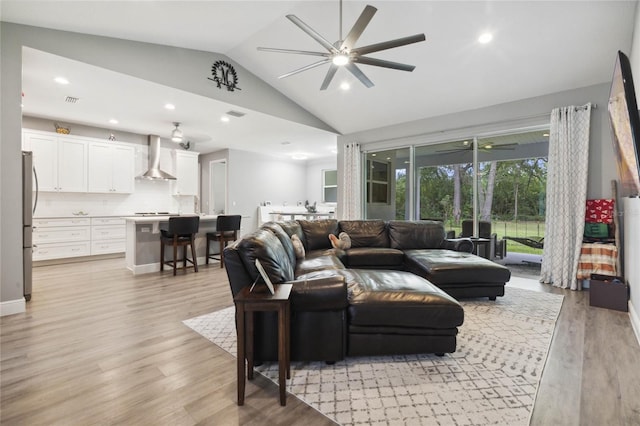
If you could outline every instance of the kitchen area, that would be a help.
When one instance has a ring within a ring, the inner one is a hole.
[[[199,261],[205,261],[206,232],[215,230],[215,215],[201,213],[199,202],[199,153],[185,149],[153,135],[146,136],[146,145],[137,140],[133,142],[102,140],[98,138],[37,130],[23,129],[22,151],[32,153],[32,174],[25,172],[25,184],[32,186],[32,256],[33,266],[55,263],[124,256],[126,267],[134,274],[154,272],[160,269],[159,229],[172,215],[200,215],[200,229],[196,245]],[[25,206],[25,214],[30,210]]]

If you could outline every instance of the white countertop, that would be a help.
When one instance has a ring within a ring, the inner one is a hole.
[[[194,216],[194,214],[186,214],[182,215],[163,215],[141,216],[125,216],[121,218],[131,222],[138,223],[151,223],[167,221],[170,217],[183,216]],[[201,221],[209,221],[217,219],[218,215],[213,215],[203,214],[199,216]]]

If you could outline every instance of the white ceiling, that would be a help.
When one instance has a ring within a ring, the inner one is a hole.
[[[316,57],[256,51],[258,46],[321,51],[322,47],[284,17],[291,12],[332,42],[339,38],[339,1],[57,1],[3,0],[0,4],[3,21],[224,53],[340,132],[348,133],[507,102],[610,81],[616,50],[629,51],[634,22],[636,2],[594,1],[469,1],[344,1],[343,28],[345,35],[367,3],[379,9],[358,42],[360,46],[424,32],[428,41],[372,54],[376,58],[417,65],[412,73],[362,65],[361,69],[376,85],[368,90],[344,70],[339,70],[328,91],[318,90],[326,72],[326,65],[280,80],[277,76],[317,61]],[[104,70],[83,71],[80,64],[32,51],[25,56],[25,113],[100,126],[117,111],[122,118],[118,128],[139,133],[157,133],[168,138],[166,111],[158,111],[156,105],[172,95],[191,106],[181,112],[193,118],[207,113],[207,119],[184,131],[203,153],[232,146],[243,149],[275,153],[307,152],[313,156],[325,156],[336,145],[334,135]],[[102,101],[69,112],[56,104],[50,75],[42,75],[65,65],[74,76],[75,96]],[[221,114],[231,109],[247,112],[247,116],[223,125],[210,116]],[[484,46],[476,38],[484,31],[492,31],[495,40]],[[347,92],[338,87],[343,80],[352,83]],[[150,98],[155,104],[139,105],[139,98]],[[112,93],[116,82],[128,91]]]

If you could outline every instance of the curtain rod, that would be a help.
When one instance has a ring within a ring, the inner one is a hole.
[[[575,110],[583,109],[587,109],[588,107],[588,105],[582,105],[584,106],[579,106],[575,107]],[[597,109],[597,105],[598,104],[594,103],[590,105],[592,109]]]

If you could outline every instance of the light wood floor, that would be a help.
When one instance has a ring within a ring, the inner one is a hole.
[[[25,313],[1,318],[0,419],[2,425],[105,425],[112,424],[175,425],[266,425],[321,425],[334,423],[289,394],[286,408],[279,405],[277,386],[259,376],[248,384],[245,406],[236,406],[236,365],[233,357],[183,325],[182,320],[233,305],[225,272],[215,264],[174,278],[169,271],[133,277],[124,267],[124,258],[34,268],[34,293]],[[640,350],[633,334],[626,314],[588,306],[588,292],[567,292],[534,284],[532,290],[564,293],[565,299],[531,421],[535,425],[640,425]]]

